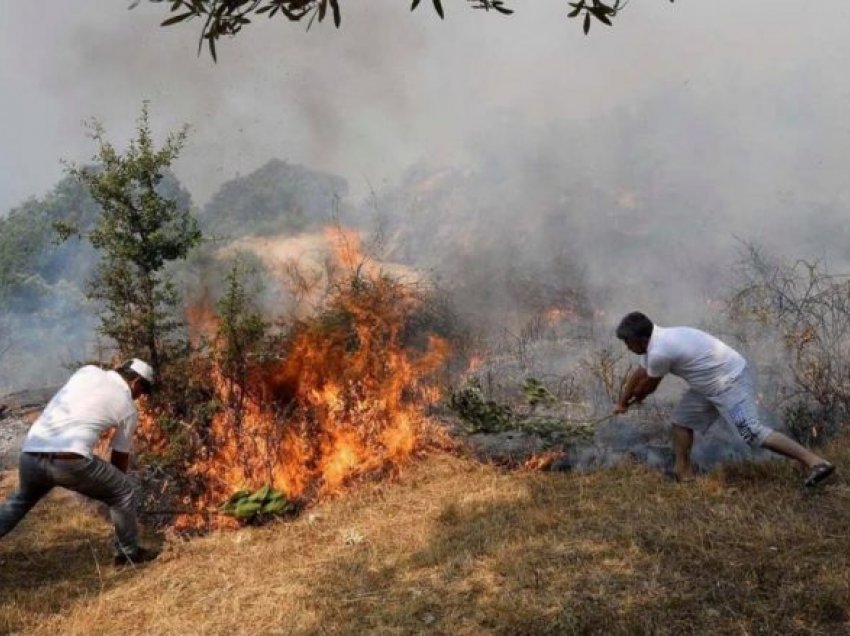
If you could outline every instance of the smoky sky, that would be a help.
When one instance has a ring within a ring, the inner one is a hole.
[[[717,189],[737,189],[743,217],[752,216],[774,199],[816,192],[821,198],[847,198],[843,174],[850,151],[850,126],[848,122],[850,41],[846,36],[850,7],[839,1],[821,1],[816,11],[798,2],[745,3],[726,1],[678,3],[650,0],[630,5],[610,30],[598,24],[587,38],[558,3],[515,3],[515,16],[484,15],[458,1],[446,6],[447,20],[441,21],[426,4],[411,14],[408,1],[384,0],[344,5],[343,28],[337,31],[328,23],[306,29],[278,20],[261,20],[236,39],[221,42],[219,64],[197,54],[197,24],[162,29],[163,6],[143,3],[130,12],[128,2],[34,0],[0,5],[0,77],[4,88],[0,111],[0,209],[5,211],[30,195],[42,195],[61,175],[60,159],[85,161],[94,153],[81,122],[96,116],[118,146],[129,138],[142,99],[150,99],[155,131],[161,134],[187,122],[193,131],[176,170],[200,204],[227,178],[253,170],[274,156],[337,173],[349,179],[355,195],[393,181],[415,162],[455,165],[482,159],[473,149],[504,136],[503,152],[534,152],[516,145],[524,131],[594,122],[600,126],[594,144],[572,149],[591,175],[662,153],[682,157],[681,168],[692,170],[696,159]],[[643,148],[630,146],[628,121],[655,112],[653,136],[640,138]],[[674,167],[653,179],[677,179]],[[698,104],[699,110],[678,108],[681,103]],[[552,135],[551,145],[570,142]]]
[[[197,22],[160,29],[165,7],[144,2],[131,11],[128,2],[30,0],[0,3],[0,214],[31,196],[43,196],[62,175],[61,161],[86,162],[95,152],[82,123],[93,116],[103,123],[109,139],[121,148],[131,136],[143,100],[149,100],[152,125],[158,138],[188,122],[191,136],[174,170],[200,206],[227,180],[278,158],[342,176],[349,181],[352,204],[375,188],[383,204],[412,200],[396,194],[414,166],[466,175],[438,209],[426,195],[416,211],[406,204],[388,214],[411,215],[408,239],[429,232],[429,223],[507,235],[521,251],[555,253],[561,238],[548,228],[559,227],[595,294],[594,303],[612,319],[625,311],[643,307],[664,324],[694,321],[730,270],[730,259],[738,238],[759,242],[791,258],[830,258],[840,267],[850,262],[850,237],[839,233],[850,199],[846,170],[850,162],[850,5],[840,0],[822,0],[816,7],[790,0],[762,3],[647,0],[630,3],[611,29],[597,24],[585,38],[578,22],[566,19],[567,3],[514,1],[511,18],[472,10],[464,1],[447,2],[444,22],[425,3],[412,13],[407,0],[344,3],[342,29],[319,23],[310,30],[281,20],[261,19],[236,38],[220,41],[218,64],[197,51]],[[604,231],[613,226],[620,232],[617,244]],[[569,221],[547,226],[557,216]]]

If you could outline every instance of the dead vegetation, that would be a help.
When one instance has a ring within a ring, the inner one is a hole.
[[[786,461],[728,466],[689,484],[676,484],[641,466],[631,465],[585,474],[509,472],[451,456],[435,455],[405,471],[395,483],[367,484],[342,497],[316,505],[294,520],[167,543],[161,559],[136,571],[116,571],[107,565],[111,527],[84,510],[71,507],[56,492],[0,544],[0,632],[62,634],[592,634],[833,634],[850,633],[850,555],[845,547],[850,526],[850,488],[842,476],[815,492],[802,491],[794,467]],[[850,464],[850,440],[841,437],[825,450],[841,467]],[[0,483],[2,492],[11,488],[14,480],[8,472]]]
[[[140,420],[139,435],[145,464],[162,474],[145,473],[145,510],[184,531],[239,524],[221,515],[224,502],[242,500],[238,493],[270,489],[282,493],[281,510],[300,509],[304,504],[345,489],[352,482],[391,475],[425,449],[445,444],[446,433],[431,426],[424,416],[428,407],[439,399],[444,368],[454,349],[453,317],[428,286],[396,280],[361,253],[360,235],[338,228],[330,235],[336,248],[325,267],[325,292],[302,319],[296,312],[273,321],[262,314],[248,273],[238,259],[226,277],[225,289],[215,308],[199,309],[193,331],[202,334],[182,373],[183,379],[168,386],[166,398],[146,409]],[[247,512],[257,500],[240,507]],[[235,514],[242,521],[254,516]]]
[[[750,348],[756,348],[768,340],[767,350],[775,355],[779,351],[783,354],[781,361],[773,361],[769,374],[774,375],[777,388],[776,410],[781,412],[794,436],[805,443],[812,443],[837,434],[850,416],[850,278],[831,273],[822,262],[784,261],[773,257],[754,245],[744,243],[738,270],[738,282],[728,304],[728,314],[742,341]]]
[[[585,474],[514,471],[434,452],[432,446],[417,443],[428,399],[415,400],[419,381],[398,382],[417,360],[424,366],[412,377],[434,379],[444,356],[423,333],[453,334],[438,303],[410,312],[408,289],[389,279],[354,276],[342,300],[289,334],[295,369],[277,369],[287,409],[264,410],[272,383],[251,383],[262,366],[269,341],[251,338],[253,322],[237,322],[218,376],[207,370],[225,389],[202,413],[195,408],[193,438],[179,417],[155,422],[169,442],[159,453],[164,466],[178,466],[200,486],[181,501],[206,511],[230,498],[238,505],[254,493],[300,482],[276,469],[290,459],[313,491],[335,484],[350,488],[343,497],[307,497],[301,514],[233,532],[221,531],[190,539],[169,536],[161,559],[136,571],[108,567],[111,526],[56,492],[0,544],[0,632],[84,634],[350,634],[643,634],[850,634],[850,571],[846,543],[850,522],[850,489],[842,476],[815,492],[803,491],[790,463],[732,464],[689,484],[670,483],[656,470],[633,463]],[[626,363],[616,349],[592,348],[540,381],[528,373],[543,367],[549,350],[590,338],[580,335],[568,309],[555,304],[512,341],[512,349],[494,352],[472,390],[454,393],[472,425],[501,430],[522,422],[560,430],[572,419],[588,422],[618,394]],[[278,436],[289,430],[300,405],[302,439],[330,443],[299,457]],[[411,430],[418,435],[390,436],[385,407],[416,406]],[[842,436],[823,451],[842,468],[850,459],[850,439]],[[422,462],[394,461],[390,471],[384,454],[356,455],[361,450],[398,449],[404,459],[430,452]],[[367,422],[378,437],[356,440],[351,423]],[[14,486],[14,475],[6,472],[0,485],[3,494]],[[367,472],[388,478],[380,483],[356,478]],[[388,355],[399,348],[418,354],[413,359]],[[538,468],[552,458],[541,454]],[[750,294],[749,301],[773,297]]]

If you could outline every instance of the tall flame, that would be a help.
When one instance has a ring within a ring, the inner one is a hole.
[[[355,235],[341,235],[336,251],[338,266],[350,276],[337,284],[324,313],[296,327],[280,350],[250,368],[245,383],[228,376],[214,364],[208,381],[220,406],[204,429],[196,431],[194,447],[184,473],[193,486],[187,500],[198,512],[218,506],[239,488],[256,489],[268,483],[292,499],[308,500],[342,490],[350,481],[364,475],[394,473],[427,441],[425,408],[439,396],[433,378],[450,353],[446,340],[430,334],[412,346],[409,327],[410,319],[421,306],[421,296],[415,289],[382,276],[377,268],[371,271],[361,266],[363,262]],[[204,516],[191,513],[177,520],[178,529],[202,525]],[[154,443],[153,418],[145,418],[142,427]]]

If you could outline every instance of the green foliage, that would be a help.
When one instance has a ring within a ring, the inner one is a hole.
[[[529,377],[523,382],[522,391],[532,409],[539,404],[554,404],[558,399],[540,381],[533,377]]]
[[[237,257],[233,263],[231,269],[225,279],[226,288],[224,294],[218,303],[219,329],[220,345],[217,352],[219,365],[224,375],[241,386],[245,386],[251,358],[259,357],[263,351],[262,345],[268,328],[255,302],[260,292],[260,283],[256,276],[256,270],[246,265],[244,261]]]
[[[553,405],[558,399],[536,378],[526,378],[521,389],[527,404],[517,408],[485,398],[478,378],[472,378],[467,385],[451,394],[447,406],[465,422],[467,434],[485,433],[489,434],[510,431],[519,431],[544,436],[567,436],[575,438],[593,437],[593,427],[591,423],[570,421],[557,415],[541,414],[534,413],[534,408],[541,404]]]
[[[448,406],[468,424],[467,432],[471,433],[486,432],[496,432],[515,428],[516,418],[513,410],[510,406],[485,399],[478,378],[472,378],[466,386],[451,393]]]
[[[157,427],[168,437],[169,443],[165,452],[157,455],[148,452],[141,458],[146,465],[158,466],[162,468],[172,468],[181,467],[191,443],[190,437],[187,427],[178,419],[169,415],[160,415],[156,420]]]
[[[186,129],[170,134],[162,148],[154,149],[145,102],[137,126],[137,136],[122,155],[105,138],[105,133],[100,123],[92,122],[92,136],[98,146],[97,168],[69,166],[68,173],[85,185],[102,210],[94,227],[86,236],[93,247],[101,251],[102,257],[87,295],[102,306],[100,331],[115,341],[122,356],[143,355],[159,370],[173,345],[172,339],[180,324],[176,317],[178,298],[176,290],[164,268],[169,262],[184,258],[201,239],[201,232],[187,205],[181,205],[180,197],[162,192],[160,187],[167,169],[177,157],[185,142]],[[61,233],[66,237],[73,228],[62,226]]]
[[[184,422],[191,422],[198,425],[200,431],[205,429],[220,406],[217,401],[209,381],[212,365],[206,342],[203,341],[195,345],[183,340],[180,347],[171,350],[168,363],[160,374],[157,389],[154,395],[158,412]]]
[[[289,501],[283,493],[272,488],[267,484],[253,492],[246,489],[241,489],[234,493],[220,508],[222,513],[248,523],[259,523],[272,517],[290,514],[297,512],[297,505],[293,502]]]
[[[205,234],[234,238],[246,235],[263,235],[302,231],[326,223],[339,197],[347,192],[347,183],[339,177],[274,159],[250,174],[233,179],[224,184],[205,207],[200,219]]]
[[[210,55],[215,62],[217,58],[216,43],[222,36],[235,36],[251,23],[253,17],[268,17],[282,16],[292,22],[299,22],[307,18],[308,28],[315,22],[321,22],[330,14],[337,29],[341,24],[341,12],[339,0],[168,0],[169,10],[172,15],[162,22],[160,26],[169,26],[197,18],[203,22],[199,39],[199,54],[206,41]],[[580,0],[568,3],[571,8],[566,17],[580,19],[584,33],[588,35],[592,18],[601,23],[610,26],[612,19],[628,4],[627,0]],[[514,13],[505,0],[466,0],[471,8],[509,16]],[[445,16],[442,0],[431,0],[432,8],[442,20]],[[419,7],[421,0],[412,0],[411,12]],[[137,5],[140,0],[136,0],[130,8]],[[161,4],[164,0],[150,0]]]
[[[0,393],[39,383],[55,382],[62,376],[54,361],[58,349],[66,360],[84,357],[94,323],[84,291],[85,282],[91,275],[97,261],[97,254],[92,247],[76,238],[61,244],[57,244],[54,223],[64,219],[89,230],[99,212],[98,206],[79,183],[71,178],[65,178],[43,197],[30,199],[10,210],[6,216],[0,217],[0,359]]]
[[[611,19],[614,18],[619,11],[626,3],[624,0],[614,0],[611,2],[605,2],[601,0],[579,0],[568,4],[573,8],[566,16],[570,18],[581,18],[583,32],[588,35],[591,25],[591,17],[605,25],[610,26],[612,25]]]
[[[41,199],[32,198],[10,211],[8,215],[0,219],[0,306],[11,312],[35,313],[41,310],[48,302],[62,299],[61,287],[82,289],[84,280],[90,275],[96,261],[96,254],[92,248],[75,240],[63,245],[57,243],[54,225],[61,222],[70,223],[89,230],[100,210],[83,186],[70,177],[59,182],[48,195]],[[70,290],[72,303],[76,307],[83,294]]]

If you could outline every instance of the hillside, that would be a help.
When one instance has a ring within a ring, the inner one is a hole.
[[[233,178],[224,183],[200,213],[199,220],[206,235],[227,236],[233,238],[246,235],[262,235],[284,231],[290,233],[315,229],[327,223],[338,208],[339,199],[347,194],[348,186],[344,179],[334,175],[277,159],[272,159],[256,170],[246,175]]]
[[[167,540],[160,560],[136,570],[115,571],[109,564],[110,526],[56,492],[0,544],[0,632],[36,634],[566,634],[579,633],[850,634],[850,555],[846,549],[850,523],[850,488],[842,475],[815,492],[802,491],[795,468],[785,461],[729,466],[687,485],[670,482],[657,472],[635,465],[585,474],[510,472],[449,455],[433,455],[408,468],[395,483],[370,484],[306,511],[297,520],[185,540]],[[825,450],[842,468],[850,464],[850,439],[840,439]],[[4,473],[0,485],[2,493],[13,487],[13,473]]]

